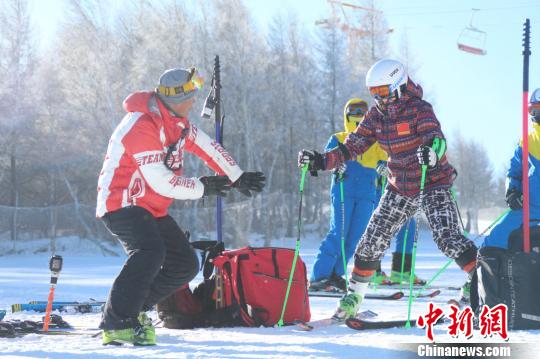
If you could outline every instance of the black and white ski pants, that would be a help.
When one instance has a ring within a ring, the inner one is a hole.
[[[156,218],[143,207],[131,206],[106,214],[103,218],[105,225],[123,246],[129,256],[115,280],[111,289],[104,309],[102,321],[100,327],[107,330],[114,329],[124,329],[138,326],[137,318],[140,312],[148,310],[153,306],[176,290],[192,280],[198,272],[198,259],[185,234],[170,216]]]
[[[413,197],[404,196],[394,191],[387,189],[379,202],[357,247],[355,255],[355,267],[360,272],[375,270],[380,262],[392,239],[407,220],[415,215],[420,203],[420,195]],[[450,189],[436,189],[424,193],[421,206],[426,216],[433,233],[433,238],[439,249],[448,257],[454,259],[462,269],[469,270],[468,265],[475,262],[477,249],[473,242],[465,237],[460,228],[457,207],[452,197]]]

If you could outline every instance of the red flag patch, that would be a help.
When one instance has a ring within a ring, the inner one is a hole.
[[[411,134],[409,125],[406,121],[405,123],[401,123],[397,124],[397,129],[398,135],[407,135]]]

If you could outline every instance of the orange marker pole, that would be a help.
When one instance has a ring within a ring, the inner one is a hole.
[[[58,255],[54,255],[50,260],[49,264],[49,268],[51,271],[51,277],[50,282],[51,286],[48,298],[45,317],[43,327],[43,331],[47,332],[49,327],[50,318],[50,314],[52,310],[52,308],[54,297],[54,293],[57,282],[62,266],[63,261],[62,257]]]

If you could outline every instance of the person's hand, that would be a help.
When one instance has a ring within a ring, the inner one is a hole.
[[[389,177],[390,173],[390,172],[386,163],[381,163],[376,167],[376,171],[379,176],[385,177]]]
[[[437,154],[435,152],[431,147],[424,145],[421,146],[417,148],[417,154],[418,162],[422,165],[426,165],[430,168],[433,168],[437,166],[438,162]]]
[[[523,196],[521,191],[516,188],[511,188],[513,189],[508,189],[506,192],[506,202],[509,207],[513,210],[517,210],[522,209],[523,205]]]
[[[324,159],[323,155],[318,152],[314,150],[306,150],[304,149],[299,152],[298,157],[298,167],[302,168],[306,164],[308,165],[308,169],[312,175],[317,175],[317,171],[325,169],[324,163]]]
[[[253,192],[260,193],[265,186],[266,176],[261,172],[245,172],[231,185],[235,189],[246,196],[251,197]]]
[[[231,189],[229,180],[227,176],[203,176],[198,179],[203,183],[204,187],[204,191],[203,196],[210,196],[217,195],[223,197],[225,197],[227,193]]]
[[[345,174],[347,167],[345,163],[343,163],[336,167],[333,172],[335,176],[335,183],[338,183],[344,180],[346,176]]]

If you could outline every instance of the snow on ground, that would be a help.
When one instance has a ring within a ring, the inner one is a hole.
[[[241,328],[184,330],[157,329],[158,345],[154,347],[103,347],[99,338],[91,338],[87,335],[67,335],[45,336],[32,334],[16,339],[0,339],[0,357],[79,358],[132,358],[298,358],[402,358],[416,350],[416,345],[407,346],[402,343],[426,343],[427,339],[423,329],[416,328],[358,332],[350,330],[345,325],[341,325],[304,333],[295,327],[273,328]],[[10,305],[14,303],[25,303],[32,300],[46,300],[49,289],[48,253],[42,253],[0,257],[0,309],[9,310],[6,319],[27,319],[38,320],[42,314],[32,312],[10,313]],[[104,257],[99,254],[83,254],[66,244],[64,252],[60,252],[64,257],[64,265],[54,299],[84,301],[90,298],[105,300],[112,281],[122,265],[125,257]],[[418,251],[417,272],[422,278],[430,278],[446,261],[426,234],[422,233]],[[381,319],[404,318],[407,314],[407,298],[396,301],[386,301],[366,300],[362,305],[362,310],[369,309],[378,313]],[[333,314],[337,299],[333,298],[311,298],[312,320],[324,318]],[[97,328],[100,318],[99,314],[60,313],[71,325]],[[464,276],[453,263],[436,283],[445,286],[459,286],[465,281]],[[502,342],[498,338],[484,339],[476,331],[472,340],[454,339],[446,334],[447,326],[434,329],[437,342],[475,342],[479,341]],[[517,331],[510,333],[510,343],[540,343],[540,331]],[[301,255],[310,270],[317,251],[316,240],[302,238]],[[431,300],[448,310],[447,300],[458,295],[458,291],[443,290],[443,294]],[[413,305],[413,318],[426,313],[428,299],[419,299]],[[294,240],[275,242],[276,246],[294,247]],[[389,270],[391,256],[389,252],[383,263],[383,269]],[[377,292],[394,292],[385,289]],[[157,317],[154,311],[150,316]]]

